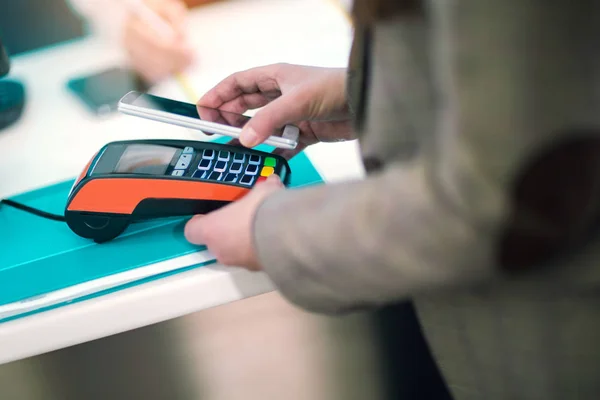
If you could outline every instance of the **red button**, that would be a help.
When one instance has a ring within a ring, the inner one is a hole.
[[[261,181],[266,181],[267,178],[265,177],[261,177],[263,176],[259,177],[258,178],[256,183],[263,182]]]

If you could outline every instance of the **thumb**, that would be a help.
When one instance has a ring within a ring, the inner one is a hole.
[[[280,177],[275,174],[271,174],[266,180],[256,183],[256,184],[248,195],[247,195],[249,199],[253,199],[258,200],[262,199],[267,196],[284,188],[285,186],[281,180]],[[250,202],[255,201],[253,200],[249,200]]]
[[[184,236],[187,241],[193,244],[198,245],[204,244],[205,238],[205,224],[203,224],[204,215],[196,215],[187,222],[184,227]]]
[[[275,174],[271,174],[265,181],[261,182],[256,185],[255,191],[268,192],[276,190],[281,188],[285,186],[284,185],[279,176]]]
[[[259,203],[268,196],[285,188],[285,186],[281,180],[280,177],[275,174],[272,174],[265,180],[256,184],[251,191],[247,196],[247,201],[251,203]]]
[[[256,113],[248,122],[244,127],[240,135],[240,143],[244,146],[249,147],[253,147],[261,143],[283,126],[289,124],[306,119],[311,105],[311,98],[301,91],[293,91],[288,94],[281,96],[265,106]]]

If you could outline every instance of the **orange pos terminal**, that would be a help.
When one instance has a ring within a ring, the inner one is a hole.
[[[120,235],[130,223],[158,218],[204,214],[217,209],[244,196],[259,182],[276,173],[285,185],[289,184],[291,173],[289,165],[283,157],[269,153],[232,145],[182,140],[134,140],[112,142],[104,146],[89,162],[72,187],[68,197],[64,218],[71,230],[79,236],[93,240],[98,243],[109,241]]]

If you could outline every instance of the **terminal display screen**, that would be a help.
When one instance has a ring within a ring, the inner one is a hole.
[[[160,175],[165,174],[178,150],[177,148],[167,146],[140,144],[127,146],[114,169],[114,173],[125,174],[137,174]]]

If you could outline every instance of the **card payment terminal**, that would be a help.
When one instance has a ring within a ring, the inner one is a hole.
[[[277,174],[285,185],[289,184],[291,172],[287,161],[278,155],[237,146],[195,141],[169,140],[135,140],[112,142],[103,147],[90,161],[74,184],[69,194],[65,212],[65,220],[72,231],[82,237],[92,239],[99,243],[111,240],[118,236],[133,222],[164,217],[182,216],[208,213],[242,197],[249,192],[254,185],[272,174]]]

